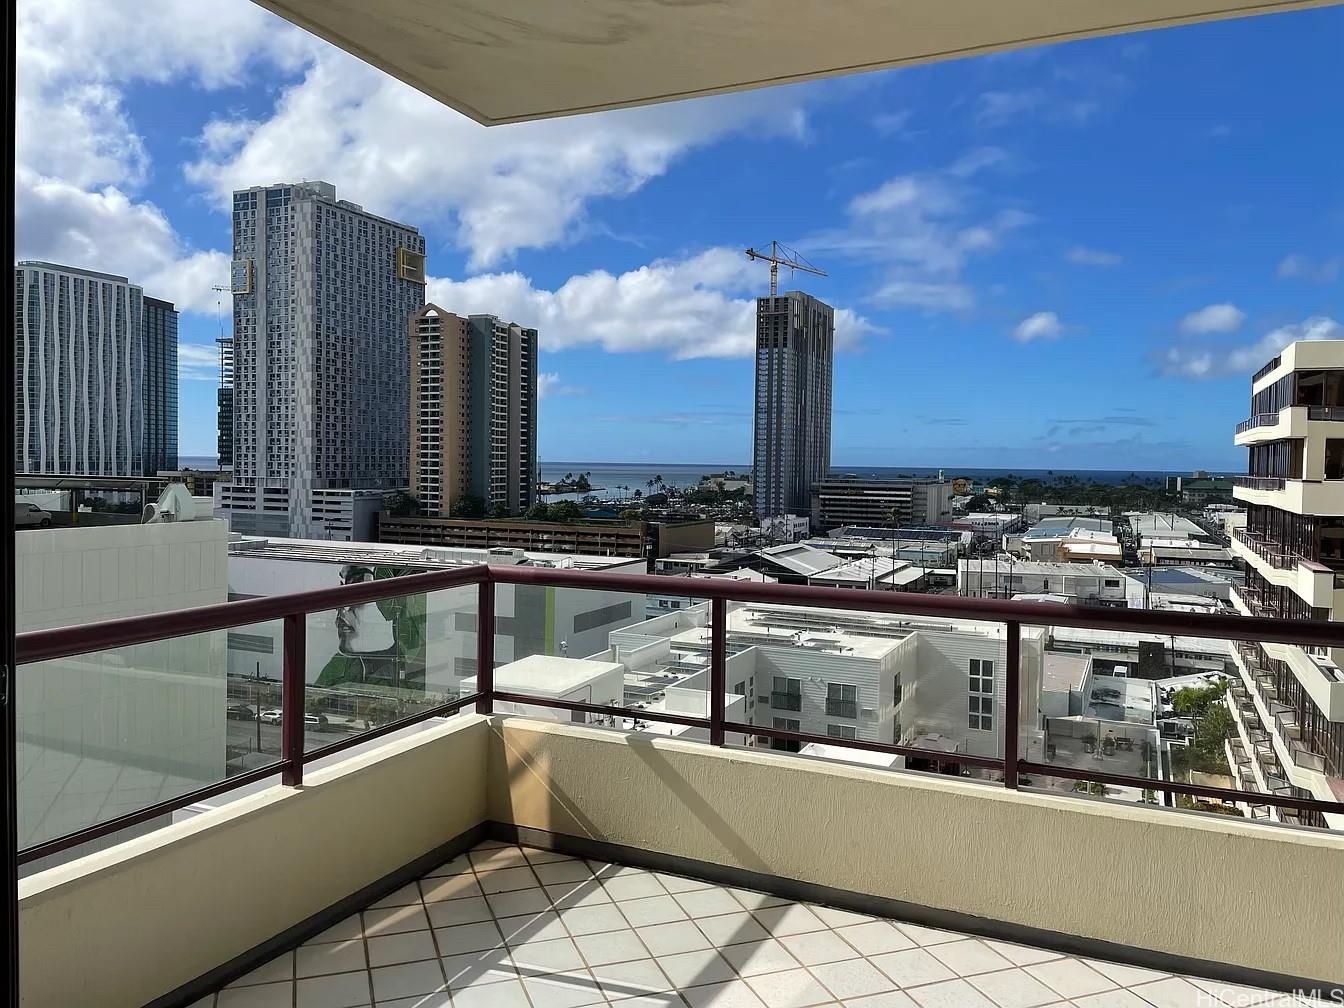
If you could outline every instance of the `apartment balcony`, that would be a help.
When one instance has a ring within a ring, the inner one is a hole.
[[[25,1006],[262,1005],[532,1006],[609,1004],[680,1006],[1063,1004],[1100,993],[1127,1004],[1231,1004],[1250,987],[1328,992],[1344,954],[1344,924],[1328,886],[1344,872],[1344,833],[1290,830],[1269,821],[1284,808],[1344,814],[1344,803],[1125,775],[1119,747],[1096,746],[1084,765],[1033,757],[1024,627],[1051,624],[1328,644],[1344,630],[1327,624],[1090,608],[535,568],[472,567],[21,636],[21,677],[55,678],[76,659],[81,674],[126,676],[157,644],[280,620],[285,671],[276,700],[280,745],[255,766],[29,846],[21,860],[42,869],[22,880],[20,965]],[[844,611],[865,619],[886,615],[1001,623],[1004,733],[996,756],[957,752],[958,776],[903,770],[904,762],[948,752],[812,735],[734,720],[724,693],[742,653],[729,647],[734,602]],[[708,601],[708,622],[690,633],[709,654],[700,714],[621,707],[502,689],[509,665],[496,670],[496,593],[519,587],[665,593],[679,585]],[[316,734],[304,717],[323,690],[304,681],[314,617],[420,592],[469,597],[476,633],[474,693],[429,699],[374,727],[356,719],[342,738]],[[1249,819],[1193,814],[1149,803],[1148,794],[1241,802]],[[732,745],[735,735],[847,750],[835,760]],[[1256,737],[1227,746],[1237,766],[1261,767]],[[610,728],[543,720],[549,710],[560,718],[600,716]],[[176,681],[170,661],[148,677],[158,692]],[[1078,781],[1098,783],[1106,800],[1072,791]],[[1293,926],[1247,927],[1248,918]]]
[[[1281,479],[1276,477],[1239,476],[1234,478],[1233,498],[1246,503],[1269,506],[1301,515],[1333,516],[1344,514],[1344,480]]]
[[[1308,418],[1308,407],[1287,407],[1275,413],[1255,414],[1237,425],[1234,435],[1234,443],[1240,446],[1246,446],[1270,441],[1306,437]]]

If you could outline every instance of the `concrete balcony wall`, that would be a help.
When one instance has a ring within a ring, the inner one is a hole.
[[[1261,490],[1238,486],[1233,488],[1234,498],[1245,503],[1269,506],[1301,515],[1335,516],[1344,515],[1344,480],[1285,480],[1282,490]],[[1343,432],[1344,424],[1339,425]]]
[[[318,771],[309,770],[303,789],[273,787],[166,828],[22,880],[19,901],[21,1000],[25,1008],[139,1008],[333,905],[480,824],[485,816],[488,724],[484,718],[466,715]]]
[[[1307,407],[1290,407],[1278,411],[1276,422],[1251,427],[1234,435],[1234,443],[1239,446],[1247,446],[1259,443],[1290,438],[1305,438],[1307,434]]]
[[[864,893],[1014,924],[1294,975],[1334,977],[1344,961],[1344,918],[1331,894],[1344,888],[1344,835],[1288,831],[1220,817],[1176,815],[1157,809],[1003,790],[957,779],[895,774],[765,752],[734,753],[671,740],[622,738],[577,728],[505,719],[493,726],[489,815],[497,821]],[[1228,865],[1237,865],[1235,883],[1227,876]]]
[[[25,1008],[138,1008],[298,925],[488,823],[558,834],[557,843],[588,841],[623,846],[637,856],[672,855],[713,866],[819,885],[1006,924],[1302,977],[1334,981],[1344,960],[1344,920],[1332,895],[1344,890],[1344,835],[1284,830],[1221,817],[1205,817],[1066,796],[1013,792],[956,778],[902,774],[761,751],[726,750],[674,739],[626,735],[520,718],[463,716],[309,774],[304,789],[272,788],[184,822],[22,880],[20,904],[22,995]]]

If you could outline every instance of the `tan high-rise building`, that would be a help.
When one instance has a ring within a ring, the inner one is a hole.
[[[537,369],[537,331],[487,315],[459,316],[429,303],[410,320],[412,490],[426,516],[449,516],[454,505],[463,498],[479,498],[489,515],[516,515],[535,502]]]

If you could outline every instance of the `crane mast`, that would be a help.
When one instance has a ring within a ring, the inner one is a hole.
[[[825,278],[828,274],[806,260],[796,251],[772,239],[769,252],[750,247],[744,250],[749,259],[753,261],[761,261],[770,263],[770,296],[774,297],[777,293],[779,266],[784,265],[792,271],[800,270]]]

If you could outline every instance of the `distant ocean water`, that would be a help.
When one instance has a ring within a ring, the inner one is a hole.
[[[702,475],[730,470],[750,475],[751,463],[687,464],[580,462],[543,462],[540,466],[541,479],[550,483],[572,473],[589,472],[589,482],[595,487],[611,489],[620,485],[647,491],[647,482],[660,474],[669,485],[685,487],[697,483]],[[946,478],[967,477],[979,482],[1010,474],[1020,477],[1047,480],[1064,476],[1110,484],[1120,484],[1132,481],[1163,481],[1169,475],[1190,475],[1184,471],[1047,469],[948,467],[940,470]],[[832,473],[837,476],[851,475],[863,478],[894,478],[900,476],[938,476],[939,468],[917,467],[832,466]]]

